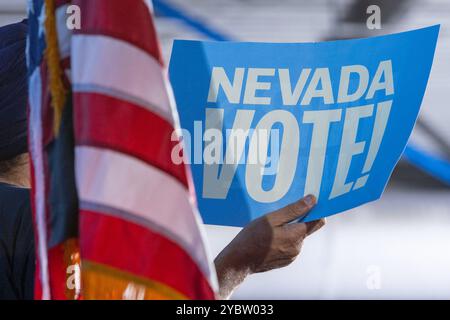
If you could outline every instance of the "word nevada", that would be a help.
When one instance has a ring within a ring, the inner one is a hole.
[[[342,66],[337,88],[333,88],[329,68],[317,68],[313,70],[309,68],[302,69],[294,87],[291,82],[290,70],[283,68],[276,69],[272,68],[235,68],[233,82],[229,79],[223,67],[213,67],[208,97],[208,102],[217,103],[219,89],[223,90],[227,99],[230,104],[257,105],[272,105],[271,96],[276,96],[278,92],[269,93],[272,88],[272,83],[261,79],[278,77],[278,87],[281,91],[282,106],[293,106],[298,105],[309,106],[314,98],[320,98],[324,104],[347,103],[357,101],[363,97],[367,100],[372,99],[377,91],[383,91],[386,96],[394,95],[394,85],[391,59],[380,62],[374,75],[371,79],[368,69],[362,65]],[[267,96],[257,96],[257,92],[268,92]],[[357,84],[351,93],[351,80]],[[244,76],[247,71],[247,76],[244,87]],[[337,91],[337,98],[333,93]]]

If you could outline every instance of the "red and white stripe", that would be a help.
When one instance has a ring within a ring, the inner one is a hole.
[[[162,60],[149,6],[144,0],[125,1],[121,0],[82,0],[73,2],[79,5],[83,14],[82,30],[75,32],[71,44],[72,81],[74,90],[74,120],[76,144],[76,169],[77,185],[81,206],[81,252],[83,259],[88,259],[164,283],[192,298],[213,298],[217,287],[215,272],[206,248],[201,224],[192,193],[189,168],[183,165],[174,164],[171,158],[172,149],[177,142],[171,141],[172,132],[178,125],[178,120]],[[89,241],[89,230],[102,233],[108,230],[111,234],[99,234],[95,241]],[[117,259],[117,251],[125,253],[129,249],[128,256]]]
[[[145,51],[121,40],[101,35],[75,35],[72,44],[74,53],[72,57],[74,66],[83,65],[83,68],[72,68],[72,81],[75,92],[95,92],[100,93],[137,104],[161,116],[168,121],[172,122],[170,104],[162,75],[160,63]]]

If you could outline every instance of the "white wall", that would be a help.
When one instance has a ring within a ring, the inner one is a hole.
[[[26,6],[27,0],[0,0],[0,26],[19,21],[26,16]]]
[[[287,268],[251,276],[234,295],[234,299],[389,299],[397,298],[410,299],[450,299],[450,191],[425,191],[418,189],[390,188],[380,200],[329,218],[325,227],[305,241],[300,258]],[[239,229],[226,227],[208,226],[207,233],[212,250],[215,255],[232,239]]]

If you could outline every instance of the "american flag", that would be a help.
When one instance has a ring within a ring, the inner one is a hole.
[[[213,299],[217,288],[215,272],[205,246],[188,166],[171,162],[171,149],[179,143],[170,138],[178,125],[178,118],[161,55],[152,15],[151,2],[142,0],[80,0],[76,1],[54,0],[29,0],[29,34],[27,54],[29,71],[29,131],[32,162],[32,196],[36,238],[37,261],[35,293],[36,299],[176,299]],[[81,28],[69,29],[68,19],[79,11]]]

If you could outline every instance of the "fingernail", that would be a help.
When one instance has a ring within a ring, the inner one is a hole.
[[[312,207],[315,203],[315,197],[312,195],[307,195],[304,199],[305,202],[308,207]]]

